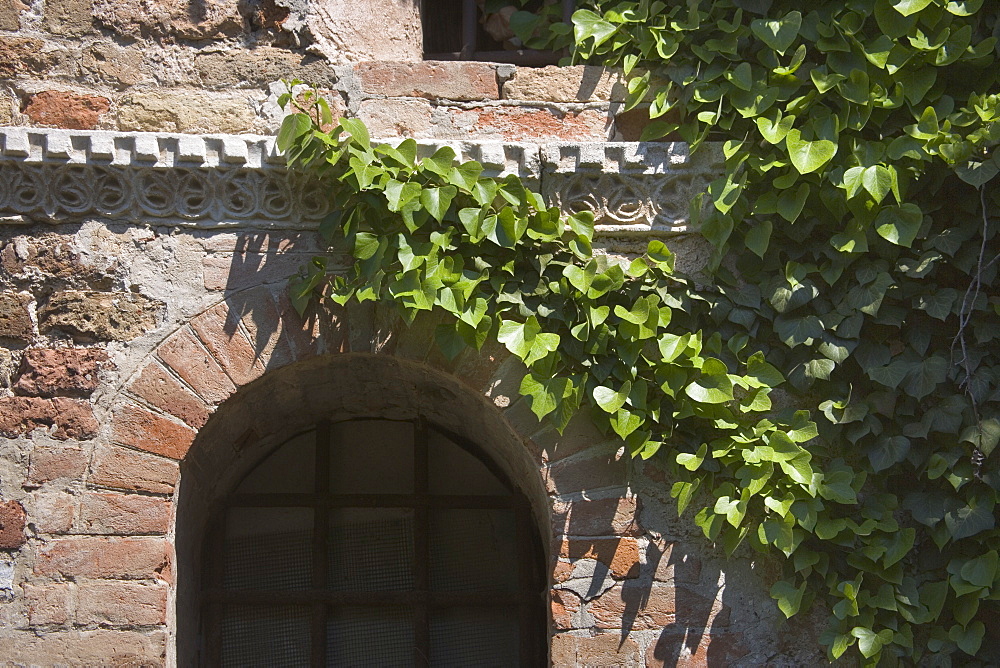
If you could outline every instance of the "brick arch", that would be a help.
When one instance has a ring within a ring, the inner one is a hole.
[[[504,451],[520,463],[521,476],[536,480],[528,495],[532,499],[551,566],[553,652],[585,641],[573,632],[585,606],[572,590],[558,588],[566,578],[593,578],[586,569],[575,572],[573,564],[603,562],[610,582],[626,583],[639,575],[641,554],[650,550],[638,521],[638,502],[628,491],[627,462],[620,456],[619,445],[599,435],[584,415],[573,421],[564,436],[535,420],[527,400],[517,398],[522,366],[501,347],[469,352],[452,363],[440,356],[434,341],[434,323],[418,321],[410,328],[388,312],[366,306],[302,319],[291,306],[283,284],[261,285],[235,292],[190,319],[165,337],[120,389],[109,419],[107,444],[92,464],[89,481],[97,486],[173,495],[171,528],[178,541],[170,540],[178,577],[171,586],[172,597],[178,596],[177,584],[192,580],[183,572],[181,555],[189,548],[177,533],[176,516],[183,512],[185,487],[190,488],[193,471],[222,467],[194,456],[202,445],[213,441],[229,449],[221,460],[255,442],[259,453],[276,441],[283,425],[275,421],[276,430],[252,423],[256,406],[268,406],[268,389],[275,383],[293,384],[298,370],[332,365],[357,356],[380,360],[428,378],[427,391],[448,387],[436,400],[443,403],[463,394],[494,422],[483,433],[498,432],[517,448]],[[238,429],[224,411],[246,403],[246,428]],[[168,612],[168,626],[175,634],[184,623],[184,614]],[[462,433],[469,415],[457,415],[455,425],[443,425]],[[301,396],[302,405],[313,411],[308,394]],[[404,410],[396,417],[413,417]]]

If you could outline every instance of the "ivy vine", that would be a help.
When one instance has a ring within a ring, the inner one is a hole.
[[[585,213],[564,217],[516,178],[485,179],[477,162],[458,163],[448,147],[418,160],[415,142],[373,146],[361,121],[343,118],[335,127],[323,100],[313,95],[281,100],[298,108],[286,118],[277,142],[291,163],[330,180],[333,212],[320,229],[326,243],[356,260],[345,275],[328,258],[318,257],[294,288],[299,307],[318,296],[339,303],[375,300],[395,304],[406,319],[435,318],[437,341],[450,358],[495,339],[520,358],[528,369],[520,388],[537,416],[562,429],[576,412],[586,409],[602,429],[621,437],[634,457],[655,458],[667,469],[681,514],[691,507],[704,534],[731,555],[741,544],[785,556],[785,574],[770,592],[788,617],[816,603],[831,614],[822,640],[832,661],[852,651],[863,665],[996,665],[999,649],[983,639],[1000,595],[1000,529],[996,525],[1000,467],[992,454],[1000,438],[1000,300],[995,291],[998,269],[995,175],[1000,174],[997,39],[1000,7],[977,0],[825,0],[803,5],[786,0],[595,1],[582,0],[569,27],[551,13],[515,12],[510,24],[529,48],[569,48],[572,61],[620,66],[628,80],[628,106],[649,109],[644,138],[680,137],[696,150],[707,141],[722,143],[726,170],[693,207],[703,234],[716,248],[713,286],[700,286],[673,271],[673,256],[659,239],[627,267],[592,253],[593,220]],[[776,409],[770,394],[781,385],[796,408]]]

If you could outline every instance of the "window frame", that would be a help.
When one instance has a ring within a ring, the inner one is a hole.
[[[414,485],[413,494],[338,494],[330,491],[330,452],[337,446],[331,433],[332,421],[321,421],[315,425],[315,464],[314,489],[310,492],[237,494],[233,491],[215,505],[206,529],[205,562],[201,592],[202,628],[202,665],[222,666],[222,623],[226,605],[282,605],[311,608],[310,667],[327,666],[327,622],[340,608],[406,606],[414,612],[414,664],[419,667],[430,666],[430,610],[454,608],[518,609],[520,666],[541,666],[547,664],[547,586],[541,540],[529,501],[477,445],[449,431],[424,420],[390,420],[374,417],[340,420],[336,423],[364,421],[403,422],[413,423]],[[232,508],[300,508],[313,510],[312,585],[309,589],[283,590],[264,589],[236,590],[225,588],[226,517]],[[329,519],[331,511],[352,508],[395,508],[414,510],[414,589],[392,591],[335,591],[327,588]],[[430,580],[430,514],[433,509],[501,509],[514,511],[518,591],[432,591]],[[429,434],[432,429],[477,458],[508,490],[510,495],[445,495],[429,493]],[[286,445],[291,437],[263,456],[235,485],[234,489],[273,453]]]

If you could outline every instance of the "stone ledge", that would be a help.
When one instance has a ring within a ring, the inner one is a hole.
[[[327,212],[325,199],[309,175],[287,173],[273,137],[250,135],[195,135],[164,133],[85,131],[9,127],[0,129],[0,216],[19,216],[55,222],[97,217],[140,223],[163,222],[211,227],[257,224],[294,228],[312,228]],[[595,215],[597,232],[616,236],[686,232],[689,203],[721,170],[721,157],[711,148],[692,157],[684,143],[578,142],[421,141],[417,155],[427,157],[445,145],[453,148],[461,160],[478,160],[490,176],[518,175],[540,190],[548,201],[566,211],[591,210]]]

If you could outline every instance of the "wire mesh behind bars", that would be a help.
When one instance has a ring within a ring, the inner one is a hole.
[[[223,517],[224,534],[214,555],[221,581],[207,595],[210,624],[208,658],[226,666],[518,666],[544,659],[544,627],[533,631],[525,616],[544,623],[539,572],[522,561],[532,548],[521,543],[531,534],[528,506],[475,455],[440,433],[406,423],[368,420],[323,426],[313,435],[316,447],[306,447],[300,435],[269,455],[243,481]],[[310,471],[307,488],[274,476],[287,476],[290,471]],[[389,458],[387,475],[380,476],[369,467],[379,458]],[[366,453],[337,452],[337,448],[366,448]],[[364,471],[355,476],[351,465],[364,466]]]

